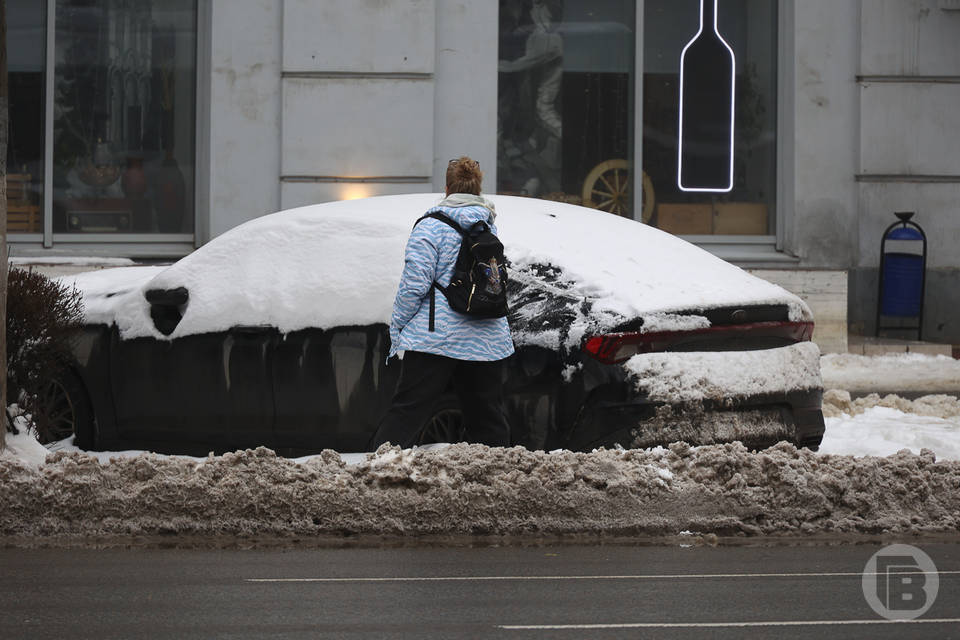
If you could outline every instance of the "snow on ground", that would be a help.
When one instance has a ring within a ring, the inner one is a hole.
[[[906,448],[916,453],[925,447],[934,452],[939,459],[960,460],[960,361],[944,356],[932,356],[920,354],[897,353],[878,356],[866,356],[850,354],[828,354],[821,357],[821,369],[825,392],[823,405],[826,427],[821,452],[860,456],[873,455],[885,456]],[[852,399],[851,394],[871,390],[895,390],[905,393],[934,392],[913,400],[892,394],[882,396],[876,393]]]
[[[61,441],[44,446],[39,444],[35,439],[22,432],[15,436],[8,436],[8,446],[12,437],[16,443],[14,457],[21,457],[31,464],[38,465],[44,463],[46,455],[57,452],[72,452],[81,453],[96,458],[100,464],[110,464],[113,459],[128,459],[143,455],[163,455],[143,450],[103,451],[84,451],[75,445],[73,436]],[[368,452],[338,454],[344,463],[350,465],[357,464],[367,459]],[[435,443],[419,447],[420,451],[438,450],[451,445],[447,443]],[[321,455],[317,454],[294,458],[290,458],[291,461],[300,464],[306,463]],[[203,462],[206,458],[183,455],[165,456],[198,462]],[[16,451],[23,451],[22,455]],[[1,459],[4,454],[0,454]]]
[[[914,400],[906,399],[894,394],[889,394],[882,397],[875,393],[852,400],[849,392],[834,389],[825,391],[823,399],[823,410],[825,417],[836,417],[844,414],[856,416],[864,413],[871,408],[879,406],[894,409],[900,412],[947,419],[960,417],[960,401],[956,395],[935,394],[923,396]]]
[[[919,392],[960,394],[960,361],[943,355],[933,356],[911,353],[894,353],[881,356],[866,356],[851,354],[828,354],[820,358],[824,389],[843,389],[851,392],[874,391],[879,390],[898,393]]]
[[[906,448],[916,453],[928,448],[941,460],[960,460],[960,401],[957,397],[940,394],[924,396],[912,401],[895,395],[881,396],[874,394],[852,400],[848,391],[828,390],[824,396],[825,433],[820,452],[861,456],[887,456]]]
[[[729,535],[907,532],[956,532],[960,524],[960,462],[937,462],[927,450],[918,456],[904,451],[884,459],[821,455],[784,443],[759,453],[751,452],[738,443],[693,448],[679,442],[668,447],[645,450],[600,450],[592,453],[550,452],[460,444],[429,451],[384,448],[351,466],[330,450],[300,465],[261,448],[196,461],[148,454],[100,465],[96,458],[75,452],[54,452],[40,469],[14,461],[0,462],[0,487],[6,503],[0,513],[0,536],[89,536],[169,534],[291,536],[357,533],[394,534],[562,534],[675,535],[683,531]]]
[[[833,418],[826,418],[827,428],[819,452],[863,456],[888,456],[906,448],[918,454],[923,448],[935,452],[938,459],[960,460],[960,418],[946,419],[907,413],[891,408],[875,406],[856,416],[843,415]]]
[[[29,430],[26,420],[19,416],[13,420],[18,433],[14,434],[10,433],[5,434],[5,449],[0,454],[0,461],[6,460],[8,461],[15,460],[33,467],[38,467],[44,464],[50,449],[40,444],[35,437]]]

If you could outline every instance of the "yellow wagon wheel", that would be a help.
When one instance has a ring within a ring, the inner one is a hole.
[[[630,177],[628,160],[612,159],[600,163],[591,170],[584,182],[582,194],[583,205],[624,216],[629,216],[633,198],[630,193]],[[645,172],[642,172],[642,221],[648,223],[652,215],[655,201],[652,182]]]

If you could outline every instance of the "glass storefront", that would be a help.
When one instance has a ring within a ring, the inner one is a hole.
[[[766,0],[721,0],[714,9],[713,0],[645,0],[643,67],[643,167],[655,203],[644,216],[644,221],[678,235],[774,235],[776,192],[777,3]],[[704,46],[710,55],[699,61],[694,55],[684,56],[684,106],[680,105],[681,55],[700,29],[701,9],[705,19],[702,36],[713,40]],[[692,122],[685,126],[682,154],[680,143],[680,111]],[[683,171],[685,178],[680,175],[683,162],[694,172]],[[729,99],[732,94],[734,106],[731,123]],[[730,68],[717,63],[732,58]],[[732,140],[732,167],[728,159]]]
[[[498,192],[536,197],[592,206],[625,216],[632,217],[632,181],[635,37],[635,3],[631,0],[500,0],[498,126]]]
[[[192,234],[194,227],[197,0],[57,0],[54,4],[29,0],[8,0],[11,104],[8,191],[12,193],[8,233],[47,233],[62,239],[92,233],[125,236],[132,234]],[[47,4],[55,5],[54,28],[53,95],[46,95]],[[44,223],[44,167],[52,164],[52,216]],[[45,135],[52,135],[52,159],[44,158]],[[48,100],[52,102],[52,131],[44,120]],[[18,213],[21,203],[30,215]]]
[[[193,189],[195,132],[196,0],[57,0],[54,144],[54,232],[189,233],[193,231]]]
[[[764,0],[644,0],[643,4],[642,106],[634,105],[636,2],[623,0],[500,0],[498,127],[498,192],[584,204],[639,220],[681,235],[773,235],[776,212],[777,3]],[[633,173],[634,130],[642,131],[643,172]],[[681,58],[686,56],[685,101],[681,106]],[[707,24],[697,45],[685,50],[700,30],[701,10]],[[681,146],[681,111],[687,119],[685,140]],[[634,212],[633,188],[640,189],[639,211]]]
[[[44,147],[45,137],[44,109],[45,97],[45,49],[46,13],[44,4],[35,0],[6,0],[9,107],[7,162],[8,234],[37,234],[42,232],[43,218]]]
[[[497,163],[497,191],[582,204],[640,220],[678,235],[775,235],[777,168],[777,2],[762,0],[620,0],[499,0]],[[97,241],[150,242],[162,235],[190,238],[195,224],[198,0],[7,0],[10,119],[8,158],[9,233],[14,241],[84,242],[85,235]],[[700,30],[702,11],[709,22],[717,5],[715,47],[728,62],[712,68],[683,53]],[[714,167],[712,182],[684,185],[683,171],[693,168],[694,182],[704,179],[703,167]],[[685,85],[689,100],[681,101],[681,78],[686,68]],[[632,164],[642,153],[642,170]],[[680,129],[687,116],[686,140]]]

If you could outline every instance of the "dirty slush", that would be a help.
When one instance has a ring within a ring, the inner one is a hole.
[[[385,446],[358,464],[348,465],[332,450],[299,464],[263,448],[194,460],[148,454],[101,463],[84,453],[53,452],[39,468],[13,460],[0,460],[0,491],[5,503],[0,512],[0,536],[142,536],[170,534],[264,536],[368,534],[440,534],[525,535],[529,534],[674,535],[684,531],[721,535],[798,535],[846,533],[956,533],[960,528],[960,461],[939,461],[927,449],[917,455],[904,451],[886,458],[821,455],[785,443],[754,453],[738,443],[695,447],[676,442],[668,447],[643,450],[600,450],[589,453],[531,451],[521,448],[493,449],[480,445],[459,444],[440,449],[402,450]],[[824,410],[851,409],[849,397],[828,395]],[[953,413],[955,398],[946,406],[929,407],[931,411]]]

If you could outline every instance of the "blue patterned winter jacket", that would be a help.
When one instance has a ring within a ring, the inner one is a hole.
[[[391,357],[399,350],[419,351],[469,361],[493,361],[505,358],[515,352],[506,318],[482,319],[470,317],[452,310],[440,289],[435,292],[435,329],[429,332],[429,296],[431,285],[434,281],[444,287],[449,285],[463,238],[448,225],[436,219],[429,218],[417,223],[406,244],[404,268],[395,301],[390,327]],[[428,211],[443,213],[466,229],[478,221],[487,221],[495,235],[493,204],[480,197],[467,194],[453,194]]]

